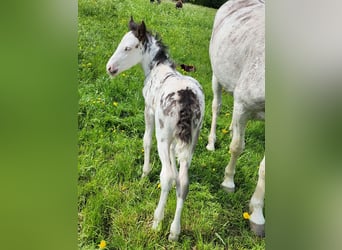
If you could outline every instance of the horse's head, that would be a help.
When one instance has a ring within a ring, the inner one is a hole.
[[[142,61],[143,51],[144,46],[143,45],[147,38],[146,33],[146,27],[144,21],[139,25],[135,23],[133,20],[132,16],[129,23],[129,27],[130,31],[125,34],[121,41],[116,50],[109,60],[106,66],[107,71],[109,75],[113,77],[126,70],[141,62]]]

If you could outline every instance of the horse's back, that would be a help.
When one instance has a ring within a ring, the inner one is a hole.
[[[204,95],[201,87],[197,80],[193,78],[185,76],[176,73],[169,76],[163,83],[163,87],[156,95],[156,118],[157,129],[165,136],[171,136],[170,138],[177,138],[188,144],[197,136],[201,127],[204,114]]]
[[[264,55],[265,46],[264,35],[265,31],[264,18],[264,3],[258,0],[230,0],[220,7],[216,14],[211,38],[209,51],[213,73],[221,85],[229,92],[234,92],[239,89],[254,88],[259,88],[252,98],[259,100],[264,94],[264,66],[265,62]]]

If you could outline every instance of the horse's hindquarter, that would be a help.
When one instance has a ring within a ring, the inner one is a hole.
[[[171,99],[175,99],[175,97],[178,102],[178,96],[177,91],[188,88],[193,91],[195,95],[199,98],[199,101],[204,108],[204,97],[203,92],[199,83],[193,78],[181,75],[179,72],[175,71],[164,65],[160,65],[151,71],[151,74],[146,78],[143,93],[145,100],[145,104],[151,107],[155,111],[156,109],[167,96],[172,97]]]
[[[200,111],[203,116],[204,106],[204,97],[203,92],[200,86],[196,80],[192,78],[179,75],[169,77],[164,83],[163,86],[158,96],[159,103],[157,105],[165,116],[178,117],[180,109],[182,109],[185,104],[182,104],[180,100],[184,91],[190,91],[195,98],[198,103]]]
[[[264,74],[264,49],[265,45],[264,38],[264,5],[257,0],[251,0],[245,1],[237,0],[231,0],[221,6],[216,15],[209,50],[210,57],[213,73],[221,85],[229,92],[233,92],[238,84],[244,80],[243,77],[248,77],[248,71],[252,68],[259,69],[252,74]],[[258,76],[254,76],[255,79],[260,79],[263,77]],[[259,85],[264,85],[264,82],[260,82]]]
[[[191,93],[191,96],[196,104],[192,106],[195,116],[193,117],[195,124],[201,123],[204,113],[204,94],[198,82],[193,78],[181,75],[176,71],[168,70],[161,65],[151,72],[151,75],[145,84],[144,91],[145,103],[155,115],[156,130],[164,130],[164,134],[170,134],[165,131],[172,131],[171,135],[177,132],[175,129],[179,123],[181,111],[184,109],[184,105],[192,105],[187,99],[184,104],[184,93]]]

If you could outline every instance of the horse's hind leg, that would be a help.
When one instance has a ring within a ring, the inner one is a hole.
[[[217,117],[219,113],[221,107],[222,93],[222,87],[218,82],[214,74],[213,73],[212,80],[212,88],[213,92],[212,111],[212,119],[211,128],[208,140],[208,144],[207,144],[206,148],[211,151],[215,150],[216,132]]]
[[[158,150],[158,151],[162,165],[162,167],[160,175],[161,193],[158,205],[154,213],[154,219],[152,228],[157,229],[160,222],[164,217],[164,210],[167,200],[170,189],[175,178],[170,159],[170,143],[165,140],[166,139],[157,138]]]
[[[183,207],[184,202],[187,196],[189,188],[189,182],[188,173],[189,161],[187,160],[180,160],[180,168],[179,173],[176,180],[176,184],[177,204],[174,219],[171,225],[169,239],[171,241],[177,241],[181,230],[181,215]]]
[[[232,140],[230,144],[230,151],[231,157],[229,163],[225,169],[225,175],[224,180],[221,185],[224,190],[228,192],[234,192],[235,188],[234,179],[235,169],[237,160],[244,148],[245,144],[244,139],[245,133],[245,129],[247,122],[248,115],[244,109],[243,104],[239,103],[234,100],[233,116],[231,125],[232,129]]]
[[[250,204],[250,210],[251,214],[250,219],[250,225],[253,232],[257,235],[263,237],[265,234],[265,219],[263,215],[264,198],[265,192],[265,155],[259,166],[258,179],[257,185],[254,193],[251,199]]]

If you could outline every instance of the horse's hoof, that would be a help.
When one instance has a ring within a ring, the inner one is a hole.
[[[212,151],[216,150],[215,149],[215,148],[214,144],[210,144],[210,143],[206,146],[207,150]]]
[[[178,241],[179,235],[177,234],[170,233],[168,239],[169,241],[173,241],[174,242]]]
[[[223,182],[221,185],[222,189],[226,192],[231,193],[235,192],[235,187],[233,186],[229,186],[225,183]]]
[[[250,227],[253,232],[259,237],[265,237],[265,224],[257,224],[253,222],[250,219]]]

